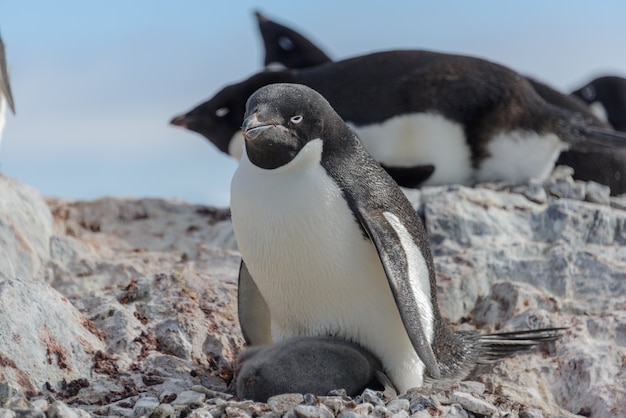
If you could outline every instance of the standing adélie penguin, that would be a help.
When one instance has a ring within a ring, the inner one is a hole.
[[[272,84],[259,89],[248,100],[243,124],[244,150],[231,184],[231,213],[235,235],[242,258],[239,281],[239,316],[244,336],[251,345],[265,344],[297,336],[329,336],[349,340],[365,348],[380,360],[384,370],[400,392],[423,385],[425,378],[459,378],[468,374],[479,364],[492,361],[542,341],[552,341],[559,337],[556,329],[485,335],[469,332],[453,332],[443,324],[437,304],[434,264],[424,229],[416,213],[396,183],[365,150],[356,136],[321,95],[308,87],[295,84]]]

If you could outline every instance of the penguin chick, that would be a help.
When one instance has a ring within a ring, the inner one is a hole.
[[[336,389],[344,389],[349,396],[355,396],[368,386],[376,388],[381,385],[376,382],[376,372],[381,370],[381,363],[370,353],[356,344],[340,339],[328,337],[295,337],[274,344],[249,348],[238,357],[238,372],[235,383],[237,396],[241,399],[249,399],[259,402],[266,402],[269,397],[285,393],[309,393],[319,396],[323,396]]]
[[[279,341],[298,336],[333,336],[359,344],[378,358],[393,384],[402,392],[423,385],[425,377],[436,379],[463,378],[478,364],[506,356],[537,343],[559,339],[559,328],[493,335],[451,331],[442,321],[437,302],[434,264],[423,225],[405,195],[393,180],[367,152],[355,135],[325,99],[316,91],[303,85],[278,83],[262,87],[248,99],[243,126],[244,152],[231,184],[231,213],[235,235],[242,258],[239,281],[239,312],[242,331],[252,345],[267,341]]]

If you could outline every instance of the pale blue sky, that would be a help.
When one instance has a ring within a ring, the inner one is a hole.
[[[221,206],[228,206],[229,184],[237,164],[198,135],[168,125],[169,118],[212,96],[222,86],[241,80],[261,69],[262,46],[252,11],[257,10],[304,33],[336,59],[387,49],[425,49],[474,55],[495,61],[544,81],[563,91],[571,90],[596,75],[611,73],[626,76],[625,1],[527,0],[520,2],[490,1],[338,1],[334,2],[254,1],[164,1],[152,0],[62,1],[0,1],[0,30],[6,46],[17,116],[9,115],[0,151],[0,171],[41,190],[45,195],[76,199],[92,199],[106,195],[173,198]]]

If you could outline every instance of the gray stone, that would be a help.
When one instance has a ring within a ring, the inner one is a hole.
[[[389,412],[393,414],[397,413],[401,411],[409,411],[410,407],[410,401],[407,399],[394,399],[389,402],[386,406]]]
[[[371,415],[374,410],[374,406],[373,404],[368,402],[364,402],[364,403],[359,404],[354,408],[354,412],[360,415]]]
[[[188,390],[190,391],[184,391],[179,393],[176,398],[171,404],[174,406],[201,406],[204,402],[206,398],[205,394],[194,391]]]
[[[463,408],[474,413],[487,416],[491,416],[497,413],[497,408],[489,403],[483,400],[477,398],[467,393],[457,391],[453,391],[451,395],[450,399],[452,403],[456,403],[460,404]]]
[[[162,403],[156,408],[155,409],[150,416],[152,418],[172,418],[176,416],[175,408],[171,405],[166,403]]]
[[[452,404],[449,410],[445,416],[444,414],[444,418],[468,418],[469,416],[467,412],[461,405],[457,404]]]
[[[56,401],[50,404],[46,412],[48,418],[78,418],[79,415],[64,403],[60,401]]]
[[[304,398],[302,394],[280,394],[282,395],[271,396],[267,401],[267,403],[274,412],[281,414],[285,413],[296,406],[304,402]]]
[[[519,412],[519,418],[543,418],[544,416],[540,409],[529,408]]]
[[[0,173],[0,249],[0,273],[4,273],[8,277],[19,277],[25,280],[30,280],[35,278],[49,258],[50,249],[49,244],[52,233],[52,216],[50,210],[38,191]]]
[[[299,418],[331,418],[335,415],[323,404],[318,406],[308,405],[297,405],[294,407],[294,411]]]
[[[55,388],[63,381],[70,381],[91,375],[94,353],[105,348],[102,341],[92,333],[79,311],[64,297],[44,282],[30,281],[7,277],[0,273],[0,327],[3,331],[0,335],[0,374],[4,375],[9,381],[18,383],[22,392],[27,396],[32,396],[48,382]]]
[[[586,191],[585,200],[590,202],[597,203],[604,205],[610,205],[610,187],[591,181],[586,183]]]
[[[147,416],[151,415],[154,410],[160,405],[159,399],[154,397],[145,397],[138,399],[135,403],[133,410],[136,417]]]
[[[9,409],[0,408],[0,418],[14,418],[16,417],[16,413],[13,411]]]
[[[459,384],[460,390],[464,392],[480,394],[484,393],[486,389],[486,387],[484,383],[476,381],[460,381]]]
[[[9,404],[12,398],[16,396],[21,396],[23,395],[21,386],[14,382],[9,381],[7,382],[0,382],[0,408],[4,407]]]

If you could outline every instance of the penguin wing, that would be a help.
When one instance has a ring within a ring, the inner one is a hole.
[[[425,259],[413,238],[396,215],[387,211],[371,210],[358,204],[358,198],[353,204],[357,218],[376,248],[405,328],[416,352],[426,367],[431,377],[436,378],[440,376],[439,366],[427,336],[427,328],[432,334],[434,325],[433,309],[429,291],[430,285],[430,278]]]
[[[271,330],[271,319],[269,309],[258,289],[243,260],[242,261],[240,267],[238,283],[238,315],[241,329],[245,340],[248,345],[263,345],[272,343]]]

